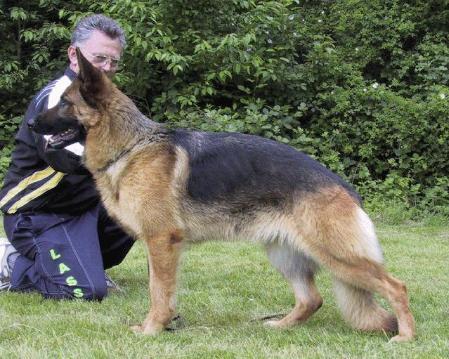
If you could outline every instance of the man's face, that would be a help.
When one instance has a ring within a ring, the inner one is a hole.
[[[122,49],[118,38],[112,39],[100,31],[94,30],[89,39],[81,43],[79,47],[84,56],[85,56],[92,65],[101,70],[110,77],[118,70],[118,63],[121,57]],[[68,50],[68,55],[71,69],[78,73],[79,69],[77,61],[75,46],[70,46]]]

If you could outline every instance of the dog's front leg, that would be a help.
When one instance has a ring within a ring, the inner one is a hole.
[[[146,240],[148,251],[150,274],[149,278],[150,282],[149,287],[151,302],[150,310],[147,317],[142,325],[133,327],[134,331],[149,335],[154,335],[159,333],[168,325],[175,315],[176,305],[176,285],[177,269],[182,243],[182,239],[176,230],[168,233],[159,235]]]

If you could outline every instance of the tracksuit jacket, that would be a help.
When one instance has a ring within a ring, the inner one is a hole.
[[[73,144],[61,150],[56,150],[46,147],[46,136],[36,134],[27,127],[28,120],[36,116],[41,112],[56,105],[64,91],[76,77],[76,73],[68,67],[62,76],[51,82],[46,86],[34,97],[27,110],[25,117],[15,138],[15,147],[12,153],[11,163],[5,178],[4,184],[0,192],[0,210],[5,214],[13,214],[29,212],[64,213],[72,215],[80,214],[98,204],[99,196],[91,176],[81,163],[80,159],[84,149],[82,145],[78,143]]]

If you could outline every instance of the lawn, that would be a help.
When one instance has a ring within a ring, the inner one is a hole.
[[[378,233],[384,249],[388,270],[407,283],[410,296],[411,307],[416,319],[418,335],[414,343],[390,344],[387,336],[380,334],[368,334],[353,330],[343,322],[336,307],[329,275],[323,270],[318,274],[317,283],[324,300],[323,307],[304,325],[283,331],[266,328],[261,321],[262,317],[288,312],[293,304],[293,296],[287,284],[268,262],[262,248],[247,243],[207,243],[191,247],[183,255],[178,296],[178,310],[182,317],[172,325],[172,329],[157,337],[148,337],[132,333],[127,327],[142,321],[148,309],[146,261],[142,244],[137,243],[123,264],[108,271],[124,290],[120,293],[113,293],[102,302],[62,301],[44,300],[36,294],[0,293],[0,358],[248,358],[449,358],[449,225],[442,220],[424,223],[410,223],[398,225],[378,224]]]

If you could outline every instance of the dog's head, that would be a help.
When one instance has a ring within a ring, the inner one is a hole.
[[[27,125],[35,132],[41,134],[51,135],[48,141],[48,146],[57,149],[63,148],[68,145],[77,142],[83,142],[89,129],[97,125],[104,116],[102,115],[111,97],[111,94],[115,87],[110,79],[103,73],[92,65],[83,55],[78,48],[77,53],[79,68],[79,75],[63,93],[58,104],[50,109],[29,120]]]

